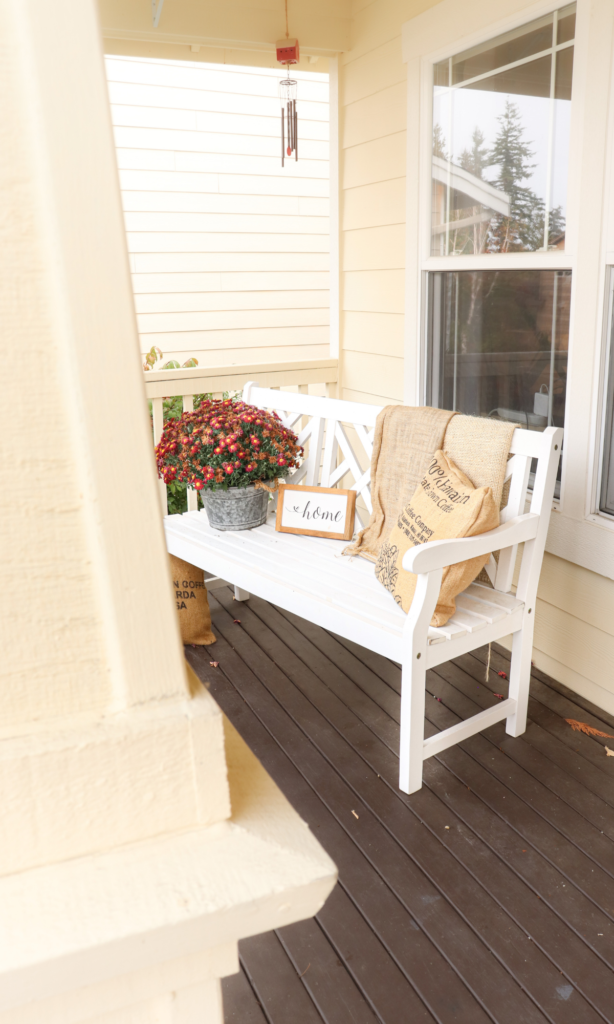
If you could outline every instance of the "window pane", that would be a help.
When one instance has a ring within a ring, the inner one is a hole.
[[[557,44],[561,44],[569,41],[575,38],[576,4],[572,4],[567,7],[560,10],[558,15]]]
[[[553,14],[538,20],[457,55],[452,60],[452,84],[457,84],[508,65],[548,49],[552,46]]]
[[[429,321],[428,325],[429,389],[427,404],[475,415],[501,418],[531,429],[541,430],[549,425],[564,426],[568,344],[571,271],[531,271],[453,271],[429,274]]]
[[[614,516],[614,304],[612,300],[614,280],[614,268],[610,268],[610,301],[608,334],[609,350],[609,368],[606,401],[606,414],[604,428],[604,447],[600,501],[600,510]]]
[[[530,32],[520,29],[492,45],[486,43],[480,52],[469,51],[436,66],[433,99],[432,214],[432,255],[459,255],[479,253],[504,253],[564,248],[571,88],[573,64],[573,46],[558,50],[553,47],[554,20],[551,15],[529,26]],[[495,69],[509,62],[509,47],[527,47],[539,37],[536,51],[551,48],[549,55],[526,59],[502,72]],[[455,85],[459,66],[471,68],[460,85]],[[478,70],[477,58],[489,69],[477,80],[471,75]]]

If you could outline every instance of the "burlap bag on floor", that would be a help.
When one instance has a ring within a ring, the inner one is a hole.
[[[392,405],[386,407],[379,413],[376,422],[371,463],[371,495],[373,510],[368,524],[357,536],[356,540],[343,550],[345,555],[359,555],[376,563],[382,545],[395,525],[401,511],[409,501],[425,473],[434,452],[442,447],[445,432],[455,412],[427,407],[411,407]]]
[[[215,642],[216,638],[211,629],[211,618],[203,570],[173,555],[169,555],[171,566],[173,589],[179,620],[182,643],[187,644],[209,645]]]
[[[413,599],[418,576],[403,569],[402,562],[405,552],[414,546],[436,540],[474,536],[495,528],[499,523],[499,505],[495,501],[490,487],[476,487],[441,450],[435,453],[425,475],[409,503],[402,511],[386,542],[382,546],[376,566],[376,577],[391,593],[396,601],[407,614]],[[443,626],[455,612],[455,599],[477,576],[490,556],[486,555],[444,568],[440,596],[430,625]]]

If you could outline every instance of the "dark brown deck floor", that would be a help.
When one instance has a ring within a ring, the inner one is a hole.
[[[187,648],[187,658],[247,743],[338,865],[341,879],[318,917],[240,943],[241,973],[224,981],[226,1024],[447,1024],[596,1024],[614,1021],[614,760],[605,755],[606,740],[573,732],[564,719],[579,719],[606,733],[614,733],[614,719],[534,670],[529,728],[521,739],[506,738],[504,722],[426,762],[423,790],[408,798],[397,790],[400,669],[393,663],[255,598],[239,606],[225,588],[210,599],[218,642],[211,648]],[[507,655],[498,647],[485,683],[485,648],[427,673],[426,733],[430,735],[495,703],[506,690]]]

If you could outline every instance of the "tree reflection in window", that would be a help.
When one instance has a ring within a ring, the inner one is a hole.
[[[564,248],[565,217],[575,5],[569,6],[438,64],[434,70],[432,180],[432,255],[522,252]]]

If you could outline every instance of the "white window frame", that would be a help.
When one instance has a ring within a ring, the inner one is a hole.
[[[613,357],[612,348],[612,327],[614,315],[614,260],[605,264],[604,315],[602,325],[603,341],[597,393],[602,400],[596,406],[598,426],[595,449],[596,463],[592,476],[594,481],[595,491],[593,506],[595,511],[588,516],[597,522],[603,517],[614,523],[614,513],[607,513],[600,509],[604,462],[606,451],[606,430],[609,376]]]
[[[614,519],[598,512],[604,365],[603,324],[608,235],[614,250],[614,226],[606,233],[606,166],[612,167],[612,66],[614,62],[614,5],[611,0],[577,0],[568,192],[566,252],[549,252],[431,257],[431,160],[433,64],[564,7],[562,0],[541,0],[528,6],[520,0],[462,0],[445,0],[403,25],[403,57],[408,69],[408,107],[406,275],[405,402],[424,405],[426,374],[425,275],[434,270],[525,269],[571,269],[572,286],[562,494],[552,517],[546,550],[614,579]],[[610,155],[605,143],[609,127]]]
[[[614,316],[614,69],[610,85],[610,102],[608,132],[608,145],[605,169],[606,191],[603,214],[603,250],[601,272],[603,276],[600,331],[602,340],[600,358],[597,362],[594,384],[595,401],[593,429],[595,441],[591,451],[590,475],[593,487],[587,519],[599,526],[606,520],[614,530],[614,516],[600,510],[600,503],[605,445],[605,431],[607,407],[607,392],[610,361],[613,357],[611,349],[611,327]]]

